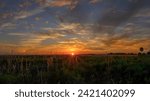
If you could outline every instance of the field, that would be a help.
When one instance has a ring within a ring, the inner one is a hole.
[[[6,56],[0,56],[0,83],[9,84],[9,83],[18,84],[53,84],[51,83],[58,84],[67,84],[65,83],[74,84],[83,84],[81,83],[92,84],[94,83],[99,84],[105,84],[103,83],[112,84],[133,84],[150,83],[150,56],[146,55],[139,55],[141,56],[135,55],[77,55],[73,56],[69,55],[42,55],[44,56],[31,55],[25,56],[27,55],[8,55]]]

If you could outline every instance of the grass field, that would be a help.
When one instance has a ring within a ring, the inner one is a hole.
[[[45,84],[58,83],[63,84],[67,83],[72,84],[80,84],[84,83],[89,84],[94,84],[92,83],[101,84],[105,83],[112,84],[127,84],[125,83],[133,84],[150,83],[150,56],[146,55],[136,56],[138,55],[74,55],[76,56],[67,55],[45,56],[32,56],[34,55],[28,56],[23,56],[8,55],[6,56],[0,56],[0,83],[4,83],[6,84],[10,83],[33,84],[38,84],[36,83]]]

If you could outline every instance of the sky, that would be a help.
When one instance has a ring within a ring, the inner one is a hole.
[[[73,53],[78,54],[88,54],[90,53],[94,54],[117,53],[131,53],[131,52],[135,53],[139,52],[139,48],[143,47],[146,52],[150,50],[150,0],[0,0],[0,54],[69,54]]]

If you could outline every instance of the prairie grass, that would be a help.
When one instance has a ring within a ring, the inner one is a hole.
[[[35,55],[27,56],[18,56],[13,55],[11,56],[0,56],[0,83],[5,83],[10,84],[8,83],[21,84],[52,84],[52,83],[56,84],[60,83],[61,84],[67,84],[65,83],[74,84],[83,84],[81,83],[91,84],[95,83],[97,84],[101,84],[105,83],[110,84],[133,84],[150,83],[150,56],[144,55],[139,56],[135,55],[113,55],[115,56],[109,55],[78,55],[74,56],[64,55],[39,56]]]

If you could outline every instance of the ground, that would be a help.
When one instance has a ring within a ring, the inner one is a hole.
[[[103,83],[112,84],[141,84],[150,83],[150,56],[146,55],[139,55],[141,56],[135,55],[45,55],[41,56],[33,55],[28,56],[24,55],[8,55],[6,56],[0,56],[0,83],[9,84],[9,83],[20,84],[50,84],[55,83],[66,84],[94,84],[92,83],[101,84],[105,84]]]

